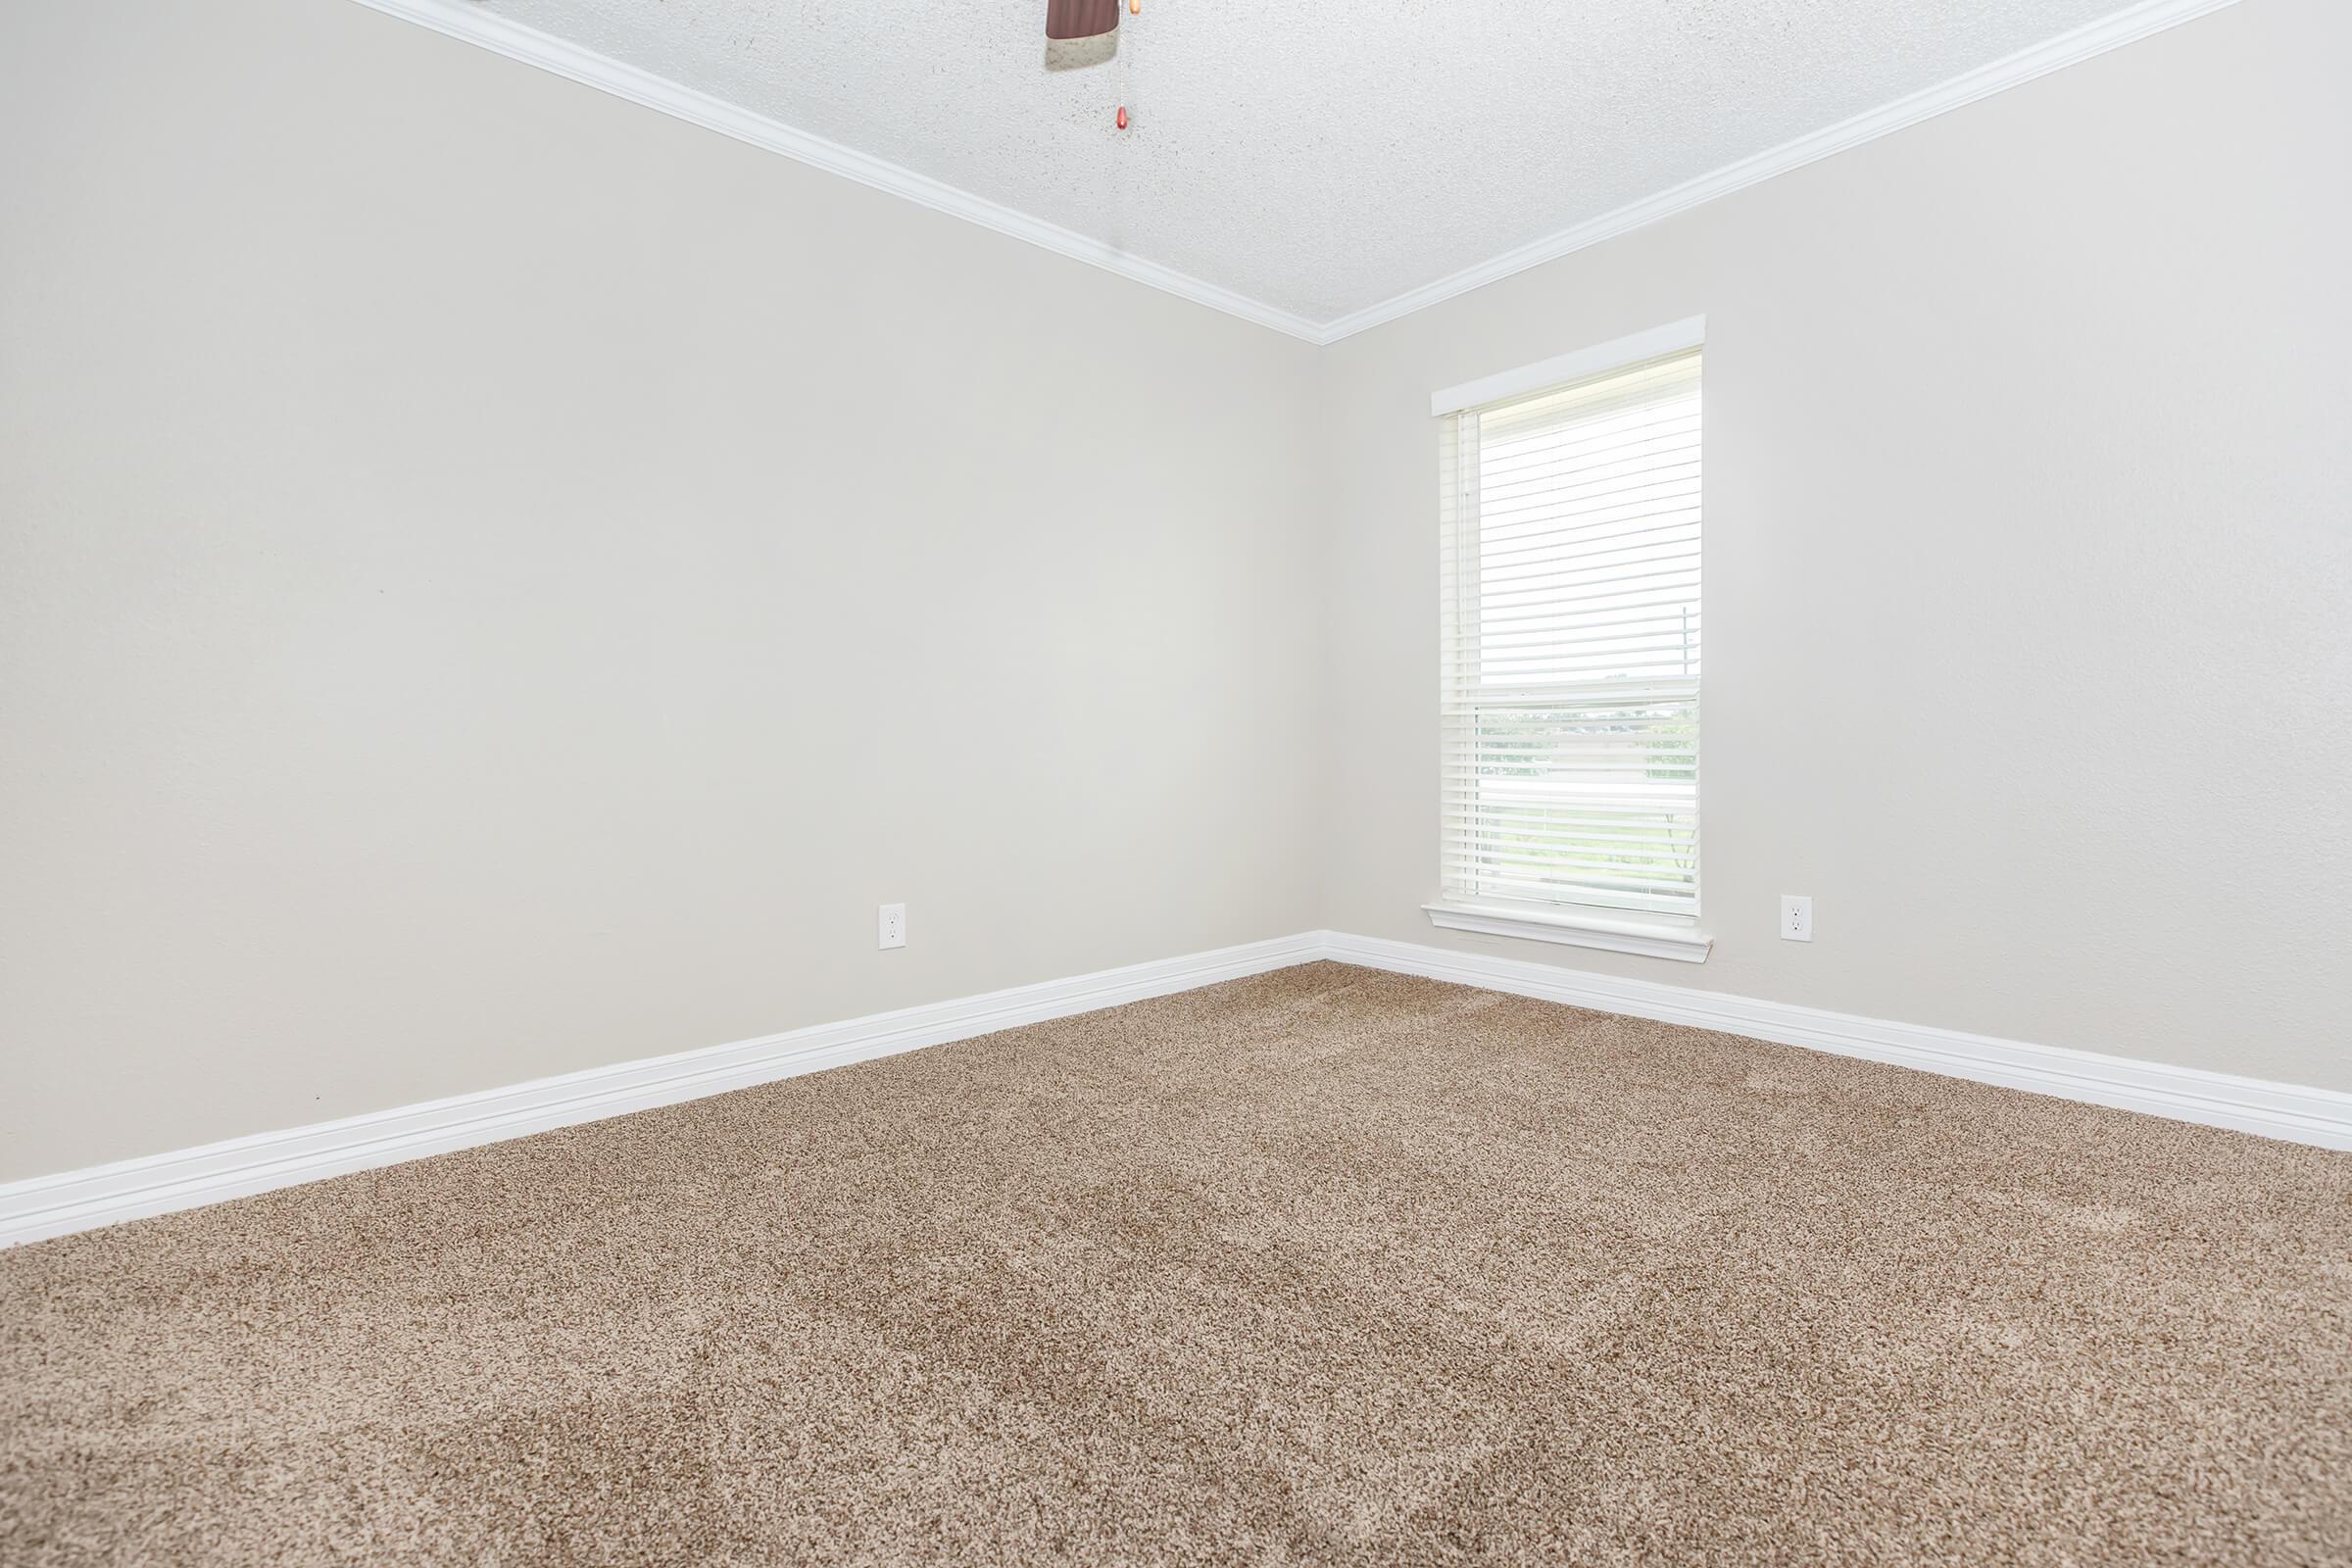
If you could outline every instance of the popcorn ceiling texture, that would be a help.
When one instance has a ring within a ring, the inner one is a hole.
[[[884,7],[871,0],[488,0],[488,10],[1318,322],[1356,311],[2123,10],[2121,0],[1150,0],[1140,17],[1123,17],[1111,58],[1084,68],[1049,69],[1042,0],[933,0]],[[1118,104],[1135,111],[1130,131],[1113,126]]]
[[[1422,980],[1322,964],[0,1254],[0,1559],[10,1564],[325,1562],[1183,1564],[2309,1564],[2352,1562],[2352,1156]]]

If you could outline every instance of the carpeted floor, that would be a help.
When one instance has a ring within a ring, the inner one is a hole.
[[[1248,1563],[2352,1563],[2352,1157],[1390,974],[1319,964],[653,1112],[0,1253],[0,1562]]]

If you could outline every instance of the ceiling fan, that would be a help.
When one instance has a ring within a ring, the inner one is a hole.
[[[1048,0],[1046,32],[1049,42],[1099,37],[1114,32],[1118,25],[1121,0]],[[1130,123],[1129,111],[1123,104],[1116,111],[1115,122],[1118,129],[1125,132]],[[1143,0],[1125,0],[1126,9],[1133,15],[1140,15]]]
[[[1052,40],[1092,37],[1110,32],[1117,27],[1121,0],[1048,0],[1047,19],[1047,37]]]

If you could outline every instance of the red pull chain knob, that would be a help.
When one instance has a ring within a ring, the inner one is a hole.
[[[1129,122],[1128,111],[1123,105],[1117,109],[1116,122],[1117,127],[1122,130],[1128,128]]]

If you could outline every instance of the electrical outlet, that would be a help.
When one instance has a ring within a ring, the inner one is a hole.
[[[1810,896],[1783,895],[1780,900],[1780,935],[1784,940],[1807,942],[1812,941],[1813,923],[1812,900]]]
[[[906,944],[906,906],[903,904],[880,905],[878,911],[878,949],[885,950],[904,948]]]

